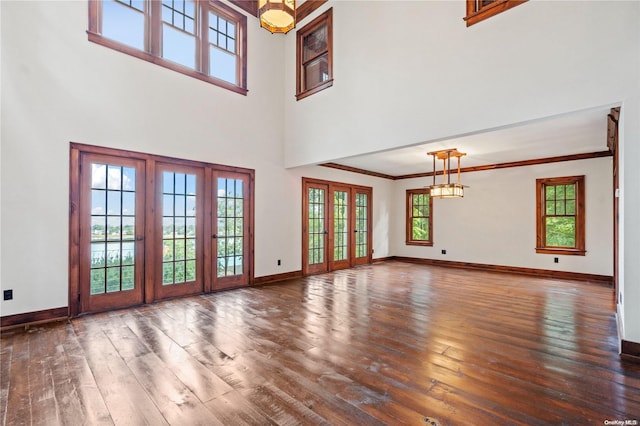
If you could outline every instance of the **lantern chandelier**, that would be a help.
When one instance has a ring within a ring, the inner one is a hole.
[[[264,28],[272,33],[286,33],[295,27],[296,11],[295,0],[258,0],[258,15],[261,27]]]
[[[441,198],[460,198],[464,196],[464,187],[460,182],[460,158],[466,155],[466,153],[461,153],[455,148],[451,149],[441,150],[427,153],[429,155],[433,156],[433,184],[428,187],[430,195],[430,197]],[[439,184],[436,184],[436,159],[443,160],[443,183]],[[457,180],[455,183],[451,183],[451,157],[457,158]]]

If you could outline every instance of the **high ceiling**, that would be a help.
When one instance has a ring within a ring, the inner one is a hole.
[[[455,148],[467,154],[462,160],[461,167],[470,167],[529,160],[568,155],[607,151],[607,116],[611,108],[602,107],[519,124],[464,136],[387,151],[334,160],[332,163],[386,175],[396,176],[432,172],[432,158],[425,153],[442,149]]]

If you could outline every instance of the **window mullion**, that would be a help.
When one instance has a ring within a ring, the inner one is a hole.
[[[145,45],[147,51],[156,57],[162,57],[162,38],[161,34],[162,29],[161,26],[162,4],[160,1],[148,0],[147,5],[148,9],[148,13],[145,13],[146,35]]]
[[[302,66],[304,67],[315,60],[325,55],[327,55],[328,51],[329,50],[324,50],[315,55],[310,57],[306,60],[302,62]]]
[[[199,71],[206,75],[210,75],[209,64],[209,8],[200,3],[197,4],[198,10],[199,22],[196,23],[197,39],[196,47],[197,57],[197,61],[196,66]]]

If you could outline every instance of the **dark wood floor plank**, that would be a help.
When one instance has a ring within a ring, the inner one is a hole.
[[[0,339],[0,421],[2,424],[6,424],[6,416],[8,408],[8,399],[11,386],[11,370],[13,359],[13,341],[9,339]]]
[[[108,314],[100,314],[94,316],[77,319],[73,321],[74,330],[78,338],[78,342],[85,352],[88,365],[91,369],[113,420],[115,425],[140,424],[150,424],[164,425],[168,424],[164,417],[134,375],[104,332],[102,322],[108,323]]]
[[[158,317],[151,311],[145,311],[144,313],[136,312],[131,315],[122,316],[123,321],[154,354],[163,362],[166,369],[170,371],[188,387],[200,401],[205,402],[231,391],[231,387],[204,366],[161,330],[154,326],[152,319]]]
[[[250,388],[246,388],[240,391],[248,401],[268,416],[270,420],[279,425],[286,426],[291,426],[303,424],[323,425],[326,426],[331,424],[317,413],[294,396],[280,389],[272,383],[265,379],[264,384]]]
[[[53,359],[52,374],[55,387],[55,392],[61,424],[68,424],[70,420],[83,419],[83,424],[98,425],[111,425],[113,421],[90,368],[86,360],[84,351],[80,346],[71,327],[56,327],[47,332],[56,334],[56,352]]]
[[[30,363],[27,372],[29,380],[29,386],[31,397],[31,420],[32,424],[41,425],[46,425],[49,423],[56,425],[61,424],[60,412],[56,397],[55,386],[53,375],[53,359],[56,355],[56,349],[53,339],[44,339],[38,328],[31,328],[29,335]]]
[[[245,399],[243,395],[236,391],[232,390],[211,400],[206,403],[207,408],[212,412],[226,425],[275,425],[276,423],[270,419],[255,406]]]
[[[169,424],[178,424],[187,418],[191,424],[206,425],[218,425],[222,424],[204,405],[179,378],[175,376],[158,355],[145,345],[126,324],[121,317],[132,315],[129,313],[122,313],[118,315],[112,315],[109,322],[104,324],[103,331],[109,338],[127,366],[144,389]]]
[[[528,425],[569,424],[604,424],[605,420],[640,419],[640,365],[619,358],[612,288],[598,284],[437,267],[391,261],[264,286],[171,300],[125,310],[76,318],[71,321],[1,335],[0,400],[3,424],[121,424],[346,425],[361,424],[416,425],[505,424]]]
[[[0,379],[3,383],[2,388],[8,388],[7,405],[7,411],[3,413],[3,423],[7,425],[32,425],[32,419],[31,393],[29,375],[31,359],[31,354],[29,346],[29,334],[26,332],[14,332],[2,335],[2,340],[10,339],[11,343],[11,363],[8,367],[8,371],[4,369],[5,363],[1,364],[3,368],[0,375]]]

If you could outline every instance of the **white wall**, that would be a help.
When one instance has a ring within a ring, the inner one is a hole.
[[[640,181],[640,120],[640,80],[635,93],[624,102],[621,109],[620,132],[620,174],[621,178],[620,219],[620,291],[622,299],[619,309],[623,323],[624,339],[635,342],[640,343],[640,278],[640,205],[640,192],[638,188]]]
[[[405,244],[405,231],[404,222],[395,220],[392,229],[392,253],[403,256],[495,265],[567,271],[611,276],[613,261],[612,206],[612,157],[602,158],[469,173],[462,173],[461,182],[468,186],[463,199],[433,199],[433,247],[410,246]],[[536,178],[585,175],[586,199],[586,256],[577,256],[536,254]],[[395,209],[394,218],[403,217],[405,213],[405,190],[421,188],[431,183],[429,178],[398,181],[393,197]],[[559,258],[559,263],[553,263],[554,256]],[[447,251],[446,255],[440,254],[443,249]]]
[[[640,14],[640,2],[614,1],[530,1],[468,28],[462,19],[466,9],[463,1],[344,1],[331,1],[309,19],[332,6],[334,25],[334,86],[300,101],[295,101],[295,36],[287,37],[285,164],[291,166],[328,161],[352,155],[421,143],[604,105],[619,104],[637,83],[640,58],[637,31]]]

